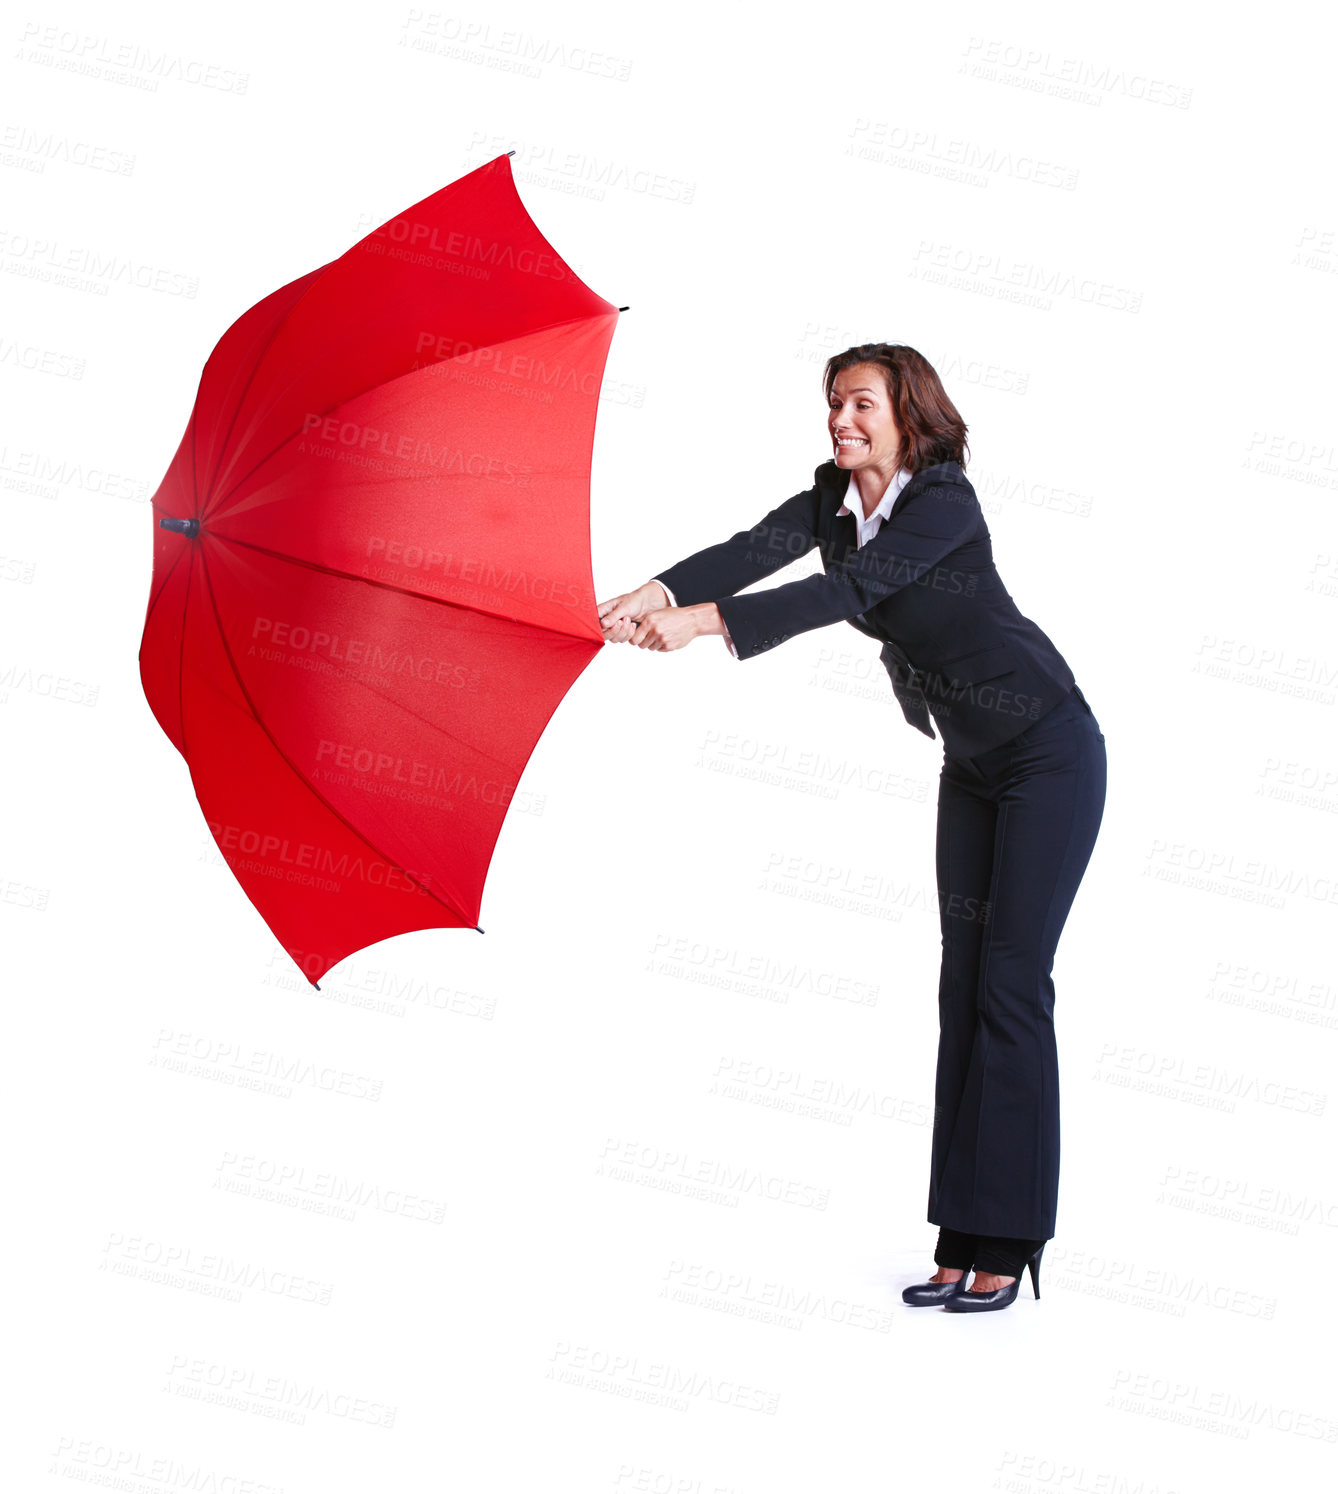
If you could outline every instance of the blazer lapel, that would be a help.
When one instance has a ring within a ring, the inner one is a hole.
[[[901,647],[868,623],[864,613],[847,619],[851,624],[883,644],[881,657],[891,679],[893,690],[907,721],[932,739],[935,735],[920,674]],[[828,542],[825,551],[828,565],[844,563],[856,548],[858,531],[854,511],[842,516],[837,512],[845,503],[847,494],[859,503],[858,494],[853,492],[851,473],[830,461],[821,466],[815,475],[824,501],[822,513],[827,520]],[[965,475],[958,463],[946,462],[923,469],[908,481],[891,508],[887,522],[894,518],[905,502],[928,482],[966,482]]]
[[[845,561],[857,547],[857,521],[853,514],[842,515],[837,513],[833,515],[830,532],[832,556]]]
[[[823,498],[828,539],[827,554],[829,563],[844,561],[857,546],[857,524],[853,513],[842,515],[837,512],[843,505],[851,480],[849,472],[836,467],[833,461],[819,468],[819,483]]]
[[[850,496],[854,503],[860,503],[850,470],[837,467],[833,459],[818,467],[816,475],[823,499],[829,539],[827,550],[829,561],[845,562],[857,547],[858,526],[854,511],[842,516],[838,511]],[[966,482],[959,464],[946,462],[923,469],[908,481],[894,502],[886,522],[891,522],[909,499],[927,483],[949,481]]]

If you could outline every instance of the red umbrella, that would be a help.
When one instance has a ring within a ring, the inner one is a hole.
[[[506,811],[537,740],[566,692],[602,646],[589,549],[589,474],[599,388],[618,310],[587,287],[544,239],[516,193],[508,155],[502,155],[406,210],[334,260],[260,300],[224,334],[205,365],[186,434],[154,499],[154,569],[139,660],[144,691],[159,724],[187,761],[196,795],[218,847],[251,902],[311,982],[348,954],[399,933],[431,927],[477,928],[483,885]]]

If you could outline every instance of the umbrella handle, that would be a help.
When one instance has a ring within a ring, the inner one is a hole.
[[[168,530],[181,533],[189,537],[195,537],[199,532],[199,520],[194,518],[184,519],[164,517],[159,519],[159,527]]]

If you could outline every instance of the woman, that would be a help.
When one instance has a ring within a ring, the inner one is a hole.
[[[939,1226],[933,1277],[902,1292],[907,1303],[981,1312],[1011,1305],[1025,1264],[1037,1297],[1040,1253],[1054,1231],[1059,1167],[1059,1099],[1051,972],[1058,939],[1095,842],[1105,802],[1105,739],[1067,664],[1046,635],[1017,609],[994,567],[986,522],[965,472],[967,428],[929,363],[911,347],[877,343],[852,348],[828,360],[823,377],[833,458],[816,468],[813,486],[772,510],[757,524],[672,566],[637,589],[598,606],[605,638],[652,650],[676,650],[702,634],[721,634],[735,657],[745,660],[810,629],[843,620],[883,642],[882,658],[907,721],[945,742],[937,811],[936,868],[943,941],[928,1221]],[[735,594],[817,547],[825,573],[744,596]]]

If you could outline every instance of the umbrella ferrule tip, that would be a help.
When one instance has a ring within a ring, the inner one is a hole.
[[[194,518],[185,519],[168,517],[164,517],[159,519],[159,527],[169,531],[178,532],[188,537],[195,537],[199,532],[199,520]]]

